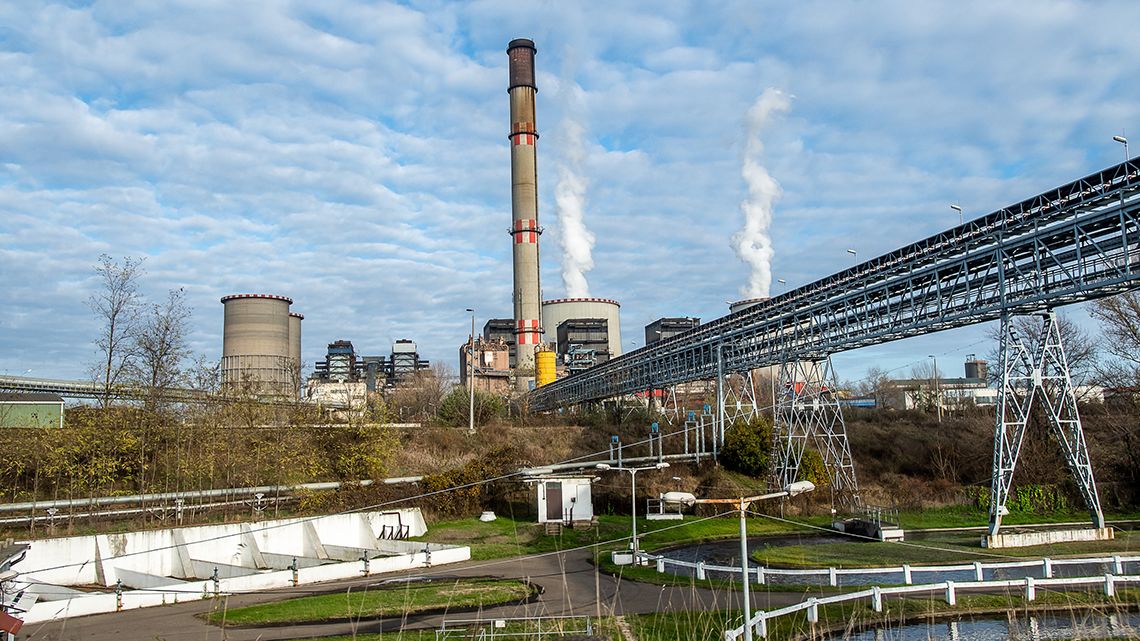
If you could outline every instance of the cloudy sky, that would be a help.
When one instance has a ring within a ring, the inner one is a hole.
[[[475,306],[479,320],[511,316],[510,203],[506,43],[527,36],[537,43],[540,209],[544,296],[562,297],[562,232],[554,196],[559,177],[573,171],[584,226],[595,240],[587,279],[591,295],[620,299],[626,348],[643,341],[642,325],[665,314],[716,318],[746,292],[751,270],[734,252],[732,238],[745,224],[741,203],[750,195],[741,164],[751,154],[781,189],[771,211],[772,278],[803,285],[860,259],[878,255],[957,223],[954,201],[972,217],[1115,163],[1124,155],[1111,136],[1140,131],[1140,4],[1133,2],[603,2],[239,2],[0,2],[0,356],[0,373],[82,378],[95,358],[96,321],[86,307],[98,255],[146,257],[143,290],[154,299],[183,286],[193,307],[193,348],[207,357],[221,356],[221,295],[253,291],[289,295],[306,318],[304,358],[311,366],[331,340],[348,338],[365,354],[387,353],[392,339],[412,337],[426,357],[452,364],[470,321],[463,308]],[[846,354],[837,362],[842,378],[858,378],[870,364],[901,368],[934,352],[953,374],[965,353],[989,351],[981,327]],[[784,93],[788,105],[769,114],[754,146],[749,144],[749,110],[767,89]]]

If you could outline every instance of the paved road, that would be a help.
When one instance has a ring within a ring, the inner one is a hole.
[[[525,579],[543,587],[543,594],[531,603],[485,609],[480,616],[511,617],[540,615],[595,614],[600,600],[603,615],[741,607],[739,593],[693,587],[666,587],[635,582],[597,573],[589,560],[590,550],[578,550],[572,552],[490,562],[470,562],[440,567],[433,570],[401,574],[405,576],[494,576]],[[298,639],[356,632],[392,631],[402,627],[437,628],[444,617],[438,614],[358,622],[263,628],[221,628],[206,623],[197,616],[219,607],[237,607],[311,593],[315,590],[339,591],[351,586],[362,587],[401,575],[385,575],[326,584],[301,586],[293,589],[232,596],[226,599],[193,601],[179,604],[74,618],[69,621],[26,625],[19,638],[40,641],[82,640],[87,641],[238,641]],[[798,602],[804,597],[801,593],[753,592],[753,602],[758,607],[768,609]],[[478,613],[450,613],[448,619],[473,618]]]

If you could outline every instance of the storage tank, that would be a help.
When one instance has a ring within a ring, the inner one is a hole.
[[[608,338],[608,346],[611,357],[622,355],[622,348],[620,328],[620,304],[615,300],[599,298],[566,298],[544,301],[542,305],[542,324],[546,342],[553,342],[557,340],[557,328],[563,321],[571,319],[603,319],[607,320]]]
[[[293,374],[297,392],[299,395],[302,385],[301,371],[302,361],[302,322],[304,319],[304,315],[296,312],[290,312],[289,317],[290,367]]]
[[[289,307],[293,300],[283,296],[268,294],[235,294],[220,298],[224,308],[222,375],[223,386],[243,391],[284,395],[293,393],[292,369],[290,365],[291,344]]]
[[[769,300],[769,297],[760,297],[756,298],[746,299],[733,302],[729,302],[730,313],[734,313],[748,309],[768,300]]]
[[[535,353],[537,378],[536,385],[540,387],[556,380],[556,367],[557,361],[556,352],[545,347]]]

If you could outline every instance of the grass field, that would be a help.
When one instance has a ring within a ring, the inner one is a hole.
[[[481,607],[519,601],[530,596],[534,588],[524,582],[516,580],[466,579],[423,583],[408,583],[395,587],[363,589],[292,599],[209,613],[209,622],[228,625],[273,625],[346,620],[384,616],[395,617],[427,611]]]
[[[896,566],[903,563],[916,564],[931,564],[1000,561],[1015,557],[1057,557],[1078,555],[1140,554],[1140,531],[1117,530],[1115,539],[1111,541],[1068,543],[1018,548],[984,549],[979,546],[980,532],[938,532],[920,536],[912,536],[902,543],[859,542],[855,543],[830,543],[809,545],[768,547],[753,553],[753,559],[766,565],[780,567],[869,567]]]

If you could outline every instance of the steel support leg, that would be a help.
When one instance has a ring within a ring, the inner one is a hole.
[[[861,504],[860,496],[844,420],[838,398],[832,391],[837,389],[830,357],[818,360],[786,362],[781,364],[777,388],[776,421],[774,428],[774,473],[776,484],[783,487],[797,480],[805,448],[810,437],[822,456],[837,500],[842,505],[856,507]]]
[[[1012,316],[1003,315],[999,348],[1001,379],[996,418],[989,526],[989,535],[997,535],[1005,514],[1014,472],[1035,398],[1040,397],[1048,426],[1061,447],[1064,458],[1088,508],[1094,527],[1103,528],[1104,521],[1079,414],[1074,389],[1055,314],[1051,311],[1042,315],[1043,325],[1039,344],[1034,346],[1028,344],[1016,331]]]

